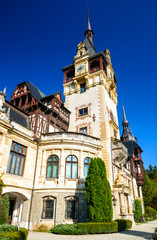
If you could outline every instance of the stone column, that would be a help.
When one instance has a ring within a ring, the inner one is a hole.
[[[78,178],[83,179],[84,179],[84,170],[83,172],[84,168],[84,165],[83,152],[81,149],[79,153],[78,168]]]
[[[125,214],[125,206],[124,199],[124,195],[121,191],[120,195],[121,207],[121,214]]]
[[[132,207],[131,196],[128,195],[128,201],[129,209],[129,213],[132,213]]]
[[[22,213],[23,207],[23,202],[25,201],[21,200],[20,207],[19,216],[18,221],[20,224],[21,220]]]
[[[65,187],[64,186],[65,172],[65,150],[63,149],[61,149],[60,152],[59,167],[59,186]]]

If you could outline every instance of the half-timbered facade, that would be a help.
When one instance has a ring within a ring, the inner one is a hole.
[[[60,92],[47,96],[43,93],[36,87],[30,82],[27,81],[20,84],[18,84],[16,88],[11,97],[10,101],[11,103],[25,112],[29,114],[30,118],[30,122],[31,128],[34,132],[35,136],[39,139],[41,135],[41,133],[46,133],[58,131],[66,131],[68,130],[69,122],[69,114],[70,114],[69,110],[64,107],[64,105]]]

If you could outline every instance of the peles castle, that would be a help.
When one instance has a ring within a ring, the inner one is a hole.
[[[94,32],[92,31],[89,18],[84,41],[79,43],[77,47],[77,54],[74,56],[73,63],[63,68],[64,76],[63,84],[64,88],[65,104],[63,101],[60,92],[55,93],[47,96],[43,93],[29,81],[23,82],[17,85],[11,97],[10,101],[6,101],[6,89],[0,92],[0,174],[4,173],[3,180],[6,185],[3,189],[3,194],[9,195],[10,206],[8,223],[18,225],[29,229],[41,224],[50,226],[62,223],[69,223],[84,222],[88,219],[85,195],[85,183],[91,158],[96,157],[102,158],[105,163],[107,171],[107,176],[111,186],[114,219],[119,218],[129,219],[133,220],[134,199],[141,200],[143,208],[143,200],[141,187],[144,181],[143,164],[141,156],[142,150],[138,144],[137,140],[129,130],[129,124],[126,117],[124,107],[123,108],[123,132],[120,138],[117,111],[117,79],[112,66],[110,53],[108,49],[97,53],[94,46],[93,38]]]

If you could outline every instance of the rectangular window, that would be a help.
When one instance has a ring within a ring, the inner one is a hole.
[[[6,172],[9,173],[22,176],[23,175],[23,171],[24,165],[26,154],[26,147],[15,142],[12,142],[9,158]]]
[[[141,168],[139,162],[138,165],[138,173],[141,174]]]
[[[80,129],[80,133],[87,134],[87,127],[83,127],[81,128]]]
[[[86,92],[86,84],[84,83],[82,84],[80,84],[80,93],[82,93]]]
[[[88,115],[88,107],[80,109],[79,110],[79,117],[86,115]]]
[[[43,212],[42,216],[43,214],[42,218],[47,219],[52,219],[53,217],[54,202],[54,200],[48,199],[44,199],[43,202]]]
[[[75,200],[67,200],[67,219],[75,219]]]

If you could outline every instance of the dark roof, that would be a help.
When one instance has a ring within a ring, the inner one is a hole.
[[[26,83],[32,95],[36,100],[40,101],[40,99],[46,96],[44,93],[43,93],[35,86],[29,81],[26,81]]]
[[[59,91],[60,92],[56,92],[56,93],[45,96],[39,100],[42,100],[40,101],[47,99],[47,98],[51,98],[58,94],[59,93],[61,92]]]
[[[84,43],[89,53],[89,56],[92,56],[96,54],[96,51],[94,47],[89,38],[90,37],[85,37]]]
[[[121,139],[122,141],[125,137],[126,138],[131,141],[132,139],[134,142],[135,138],[134,135],[131,133],[129,129],[124,129],[122,135],[121,134]]]
[[[29,116],[27,113],[23,112],[23,111],[12,104],[10,102],[6,101],[4,104],[4,106],[6,109],[7,111],[10,106],[10,120],[15,122],[24,127],[28,129],[30,129]]]
[[[30,91],[33,97],[38,101],[40,101],[40,99],[46,96],[45,94],[41,92],[38,88],[29,81],[24,81],[26,82],[23,82],[17,85],[17,86],[22,85],[25,83]]]
[[[129,141],[123,141],[123,142],[126,146],[128,149],[129,157],[132,157],[135,149],[140,149],[142,152],[142,149],[140,147],[135,141],[131,140]]]
[[[74,66],[74,64],[69,64],[71,65],[66,66],[61,69],[63,72],[68,69],[71,68],[75,67]]]

